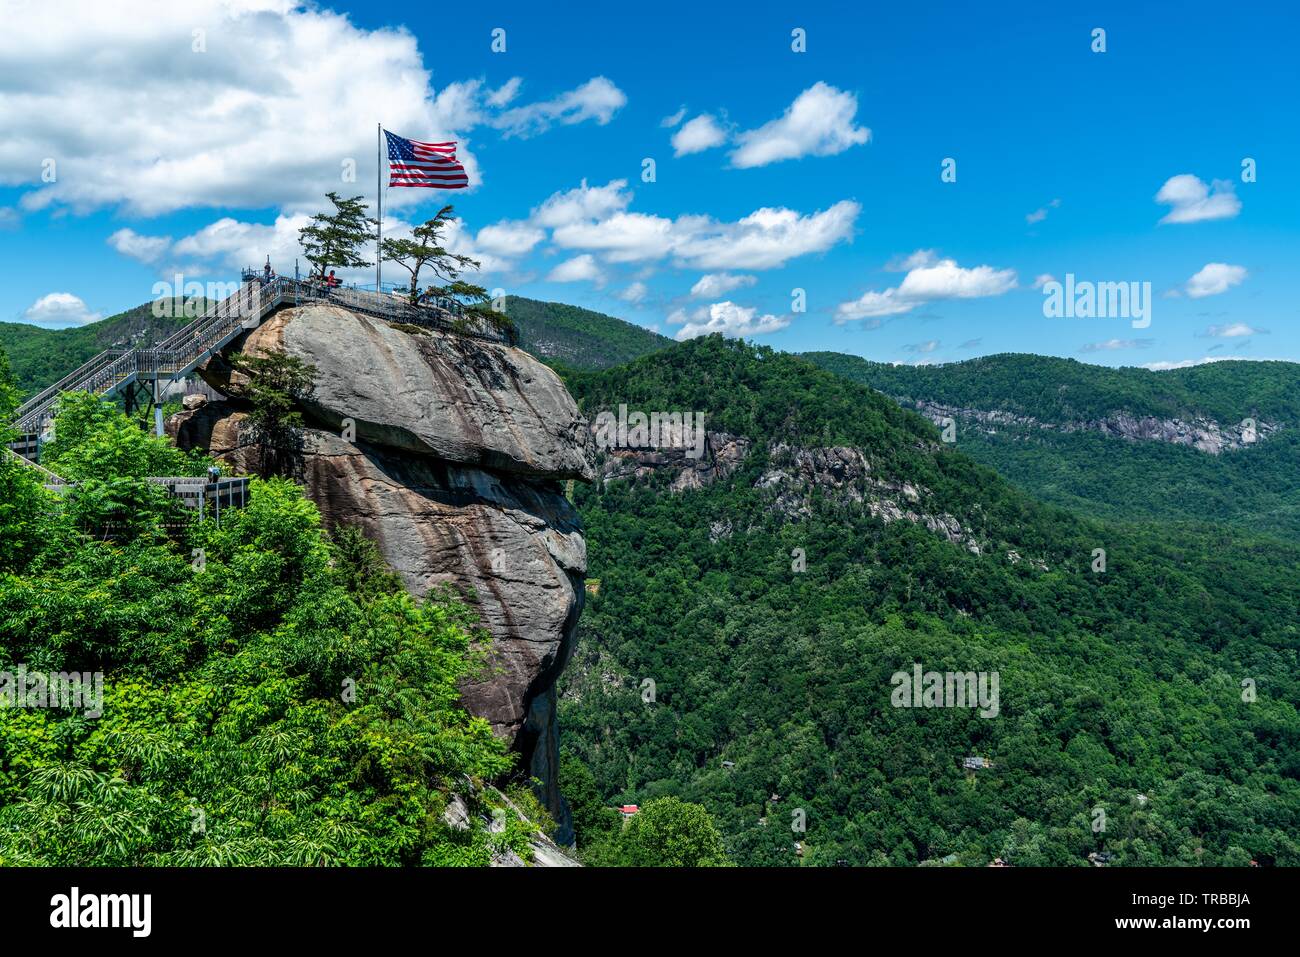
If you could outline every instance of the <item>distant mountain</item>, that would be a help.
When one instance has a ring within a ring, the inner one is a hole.
[[[802,356],[823,368],[913,404],[919,400],[984,411],[1002,411],[1056,425],[1100,420],[1114,414],[1191,421],[1200,416],[1230,427],[1245,418],[1294,423],[1300,420],[1300,363],[1227,361],[1159,372],[1133,367],[1109,368],[1056,357],[1007,353],[943,365],[910,366],[873,362],[857,356],[831,352],[809,352]]]
[[[142,346],[161,340],[190,319],[182,315],[178,318],[160,318],[153,315],[153,301],[94,323],[68,329],[47,329],[24,323],[0,323],[0,346],[8,353],[15,381],[24,399],[55,382],[99,353],[109,348]],[[197,299],[190,308],[203,309],[203,302]]]
[[[519,344],[527,351],[548,362],[583,370],[605,369],[672,345],[672,340],[626,321],[575,306],[510,296],[506,304],[506,313],[514,322],[519,332]]]
[[[955,446],[1046,501],[1109,518],[1219,521],[1300,540],[1300,490],[1293,476],[1300,473],[1300,363],[1229,361],[1159,372],[1136,368],[1105,368],[1067,359],[1019,354],[1005,354],[936,366],[893,366],[838,353],[805,353],[804,358],[851,381],[868,385],[936,421],[954,420]]]

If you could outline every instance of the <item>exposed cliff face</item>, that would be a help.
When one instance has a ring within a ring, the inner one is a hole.
[[[977,422],[991,432],[1008,427],[1034,428],[1064,432],[1093,431],[1114,437],[1137,441],[1154,441],[1190,446],[1201,452],[1216,455],[1224,451],[1246,448],[1270,436],[1279,426],[1269,422],[1255,422],[1253,433],[1245,422],[1233,423],[1225,426],[1207,417],[1197,417],[1189,421],[1173,418],[1162,419],[1151,416],[1135,416],[1120,412],[1098,419],[1053,423],[1004,411],[963,408],[924,400],[909,402],[899,398],[900,403],[911,406],[940,426],[945,418]]]
[[[416,595],[446,583],[469,594],[493,640],[492,675],[462,689],[465,705],[520,750],[529,773],[542,781],[545,803],[560,823],[560,842],[569,839],[568,815],[556,784],[558,740],[554,723],[554,681],[568,659],[583,602],[586,550],[577,513],[563,495],[560,479],[594,477],[590,431],[564,386],[549,369],[518,349],[440,333],[409,333],[335,307],[314,305],[284,311],[231,346],[247,352],[281,350],[316,366],[315,395],[302,411],[309,422],[297,463],[300,477],[327,524],[355,523],[377,542],[385,558]],[[199,447],[246,470],[255,470],[257,456],[237,402],[217,402],[176,415],[168,425],[182,447]],[[200,371],[218,390],[237,397],[242,378],[221,358]]]
[[[611,448],[600,458],[599,473],[602,485],[618,479],[642,478],[661,472],[671,473],[671,490],[678,491],[702,487],[731,474],[745,458],[751,446],[749,439],[720,432],[706,432],[701,456],[692,458],[693,448],[688,449],[684,444],[659,448]]]
[[[985,551],[973,533],[952,515],[926,510],[928,491],[908,483],[891,482],[873,475],[870,461],[860,449],[851,447],[793,447],[780,442],[767,446],[768,466],[752,485],[771,493],[771,509],[788,521],[801,521],[812,515],[812,502],[815,492],[839,504],[862,506],[886,523],[902,520],[918,524],[977,555]],[[720,432],[707,432],[702,455],[693,458],[684,447],[608,449],[597,453],[600,482],[645,479],[654,475],[666,475],[669,491],[675,493],[700,488],[730,477],[742,464],[755,445],[749,438]],[[736,533],[729,521],[710,525],[710,539],[716,541]]]

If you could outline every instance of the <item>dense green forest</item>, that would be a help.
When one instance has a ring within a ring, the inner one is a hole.
[[[506,313],[518,330],[520,346],[536,356],[554,364],[581,369],[601,369],[625,362],[664,348],[672,344],[671,340],[632,323],[579,307],[559,303],[539,301],[510,295],[506,302]]]
[[[756,440],[749,457],[733,475],[696,491],[669,493],[665,476],[577,489],[589,546],[590,575],[602,583],[584,611],[576,656],[561,680],[561,743],[611,805],[671,797],[703,804],[717,821],[730,857],[739,864],[916,864],[945,858],[980,866],[999,856],[1016,865],[1082,865],[1090,852],[1110,852],[1115,864],[1300,864],[1300,671],[1300,547],[1218,528],[1104,522],[1038,503],[939,438],[931,424],[870,390],[789,355],[709,337],[599,373],[569,374],[570,385],[588,415],[613,406],[704,411],[710,426]],[[931,491],[925,506],[959,516],[991,543],[977,556],[910,521],[882,522],[867,510],[813,492],[810,517],[792,519],[773,506],[773,491],[754,487],[779,443],[860,446],[879,476],[904,478]],[[1000,674],[1000,711],[989,719],[968,708],[894,708],[891,675],[916,663],[933,670]],[[964,771],[967,756],[988,757],[991,767]],[[1106,551],[1105,571],[1094,571],[1097,548]],[[791,561],[798,548],[806,552],[805,572]]]
[[[1186,446],[1150,441],[1132,441],[1087,430],[1066,432],[1026,425],[987,425],[959,419],[956,447],[1041,499],[1088,515],[1125,520],[1159,520],[1192,523],[1215,521],[1300,542],[1300,364],[1279,362],[1221,362],[1159,373],[1137,368],[1110,369],[1052,357],[1002,355],[930,367],[892,366],[836,353],[809,353],[805,358],[846,378],[907,401],[925,400],[962,408],[1005,411],[1056,424],[1093,420],[1119,413],[1190,419],[1203,415],[1229,426],[1248,416],[1279,425],[1279,430],[1251,447],[1211,455]]]
[[[927,420],[853,377],[783,353],[707,336],[610,367],[592,351],[577,365],[555,361],[587,416],[616,407],[704,412],[709,428],[752,440],[737,470],[698,490],[669,491],[669,474],[576,487],[593,578],[574,659],[560,680],[561,786],[573,810],[579,857],[590,866],[869,865],[938,863],[1087,866],[1089,852],[1109,852],[1115,865],[1300,865],[1300,544],[1253,532],[1295,529],[1293,443],[1285,429],[1246,454],[1220,455],[1076,432],[1027,443],[1013,431],[945,444]],[[0,673],[103,672],[102,716],[65,707],[0,707],[0,864],[486,864],[506,847],[527,858],[530,838],[547,824],[525,786],[506,792],[530,813],[498,834],[483,824],[515,762],[485,723],[458,707],[457,682],[484,666],[486,641],[466,605],[448,592],[413,600],[355,529],[327,529],[295,484],[254,481],[251,505],[215,524],[192,522],[145,476],[202,473],[210,463],[153,436],[107,402],[68,395],[41,462],[78,484],[59,496],[12,457],[0,462]],[[764,480],[786,447],[861,449],[882,486],[916,488],[915,510],[958,518],[981,554],[906,519],[888,522],[830,488],[807,488],[807,511],[789,510]],[[893,677],[914,668],[999,676],[996,715],[969,708],[895,707]],[[1180,377],[1187,392],[1142,400],[1216,415],[1234,387],[1281,420],[1286,412],[1266,370],[1258,382]],[[22,397],[0,349],[0,424]],[[454,794],[481,810],[467,830],[448,826],[443,815]],[[1079,404],[1050,408],[1021,397],[1023,414],[1078,414]],[[1116,380],[1110,402],[1124,402],[1129,380]],[[615,806],[641,805],[624,823]]]

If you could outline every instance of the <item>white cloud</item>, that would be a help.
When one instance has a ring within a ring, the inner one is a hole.
[[[500,87],[490,92],[485,98],[487,105],[494,107],[504,107],[516,99],[522,86],[522,78],[515,75]]]
[[[516,257],[528,253],[546,237],[543,230],[521,221],[503,221],[480,229],[475,238],[476,245],[489,253],[507,257]]]
[[[97,321],[102,317],[100,313],[92,312],[80,298],[68,292],[54,292],[41,297],[23,313],[22,321],[44,327],[56,329],[83,325]]]
[[[1040,289],[1047,284],[1056,281],[1052,274],[1044,273],[1035,277],[1032,284],[1033,289]]]
[[[1240,284],[1248,275],[1247,270],[1242,266],[1223,263],[1208,263],[1187,281],[1185,291],[1189,298],[1202,298],[1223,293],[1233,286]]]
[[[920,249],[906,256],[896,256],[892,258],[885,264],[884,269],[890,272],[906,272],[918,268],[931,265],[939,261],[939,257],[935,249]]]
[[[711,270],[775,268],[800,255],[824,251],[849,238],[860,207],[855,201],[841,201],[825,211],[804,215],[789,209],[763,208],[733,223],[720,223],[706,216],[684,216],[674,219],[644,213],[618,212],[603,220],[572,223],[556,229],[552,238],[559,247],[596,251],[610,262],[629,262],[655,259],[670,255],[683,267]]]
[[[229,271],[247,266],[258,267],[269,256],[273,267],[280,274],[292,274],[295,258],[305,272],[310,267],[303,257],[298,232],[310,219],[304,214],[291,215],[281,214],[270,224],[240,221],[232,217],[224,217],[173,243],[159,256]],[[446,224],[441,243],[449,252],[468,256],[480,262],[481,270],[473,275],[479,277],[508,270],[513,265],[498,249],[481,246],[461,219]],[[385,218],[384,238],[410,237],[412,225],[400,219]],[[360,269],[340,270],[340,276],[350,281],[373,282],[373,266]],[[384,264],[384,276],[405,276],[404,271],[394,264]],[[136,241],[143,243],[166,238],[137,236]],[[372,244],[364,252],[367,258],[373,258]]]
[[[244,222],[231,217],[224,217],[177,241],[170,249],[171,256],[188,261],[219,264],[230,268],[257,267],[269,256],[276,271],[282,274],[291,272],[293,260],[302,256],[297,233],[310,219],[304,214],[294,216],[279,215],[272,224]]]
[[[606,122],[626,97],[603,76],[544,102],[501,109],[519,90],[515,81],[489,91],[480,79],[451,82],[436,91],[416,37],[404,28],[365,29],[340,13],[292,0],[127,0],[109,5],[95,0],[66,0],[57,4],[28,3],[0,34],[0,185],[31,187],[20,202],[29,210],[64,204],[79,212],[114,205],[147,217],[195,207],[315,211],[325,191],[340,188],[341,176],[355,164],[357,194],[374,182],[376,104],[381,104],[386,128],[421,140],[456,139],[472,185],[483,180],[467,133],[484,124],[525,135],[555,123]],[[417,190],[393,190],[393,209],[428,199]],[[57,181],[42,182],[41,158],[56,160]],[[193,51],[195,29],[202,29],[203,52]]]
[[[1046,219],[1050,209],[1059,208],[1061,200],[1059,198],[1051,200],[1051,202],[1029,214],[1025,217],[1027,223],[1033,225]]]
[[[881,292],[869,291],[857,299],[842,303],[837,308],[835,320],[838,324],[860,319],[876,318],[905,313],[924,303],[939,300],[980,298],[1001,295],[1016,287],[1016,272],[1012,269],[999,269],[986,265],[963,269],[952,259],[933,261],[926,257],[918,261],[925,263],[910,270],[898,286]]]
[[[123,228],[108,236],[107,243],[119,253],[147,264],[155,263],[161,259],[171,247],[172,239],[168,236],[148,236],[142,235],[129,228]]]
[[[923,354],[928,354],[934,352],[940,345],[940,340],[929,340],[919,343],[907,344],[903,346],[904,351]]]
[[[16,228],[21,221],[21,217],[17,210],[11,207],[0,206],[0,229]]]
[[[731,165],[740,168],[761,167],[772,163],[810,155],[823,156],[834,155],[869,141],[872,132],[867,128],[854,125],[858,105],[856,96],[819,81],[799,95],[782,116],[756,129],[741,133],[736,137],[739,145],[731,154]]]
[[[505,135],[525,137],[543,132],[555,123],[570,125],[591,119],[601,126],[607,124],[615,113],[627,103],[627,97],[613,82],[603,76],[597,76],[578,87],[549,100],[507,110],[490,121],[490,125],[504,131]]]
[[[721,145],[727,140],[727,133],[711,114],[701,114],[687,122],[670,138],[674,151],[674,156],[678,157],[704,151]]]
[[[861,207],[856,201],[842,200],[825,210],[807,215],[785,208],[762,208],[734,223],[717,223],[705,217],[682,217],[676,221],[674,233],[679,237],[672,251],[680,263],[688,267],[710,270],[775,268],[799,256],[825,251],[852,237],[853,226]]]
[[[615,212],[625,209],[631,201],[631,193],[626,191],[627,183],[625,179],[614,180],[602,187],[589,187],[584,178],[578,188],[553,194],[532,212],[532,221],[540,226],[554,229],[575,223],[604,218]]]
[[[678,111],[663,118],[660,125],[664,128],[672,128],[681,123],[685,116],[687,109],[684,104]]]
[[[649,291],[647,286],[642,281],[634,281],[619,294],[619,299],[632,304],[636,304],[644,300]]]
[[[1236,217],[1241,208],[1241,203],[1235,194],[1234,185],[1230,180],[1214,180],[1210,186],[1192,174],[1181,174],[1172,177],[1164,183],[1155,198],[1156,202],[1172,207],[1159,223],[1188,223]]]
[[[589,254],[584,254],[568,260],[554,267],[547,277],[547,281],[556,282],[599,281],[603,279],[603,274],[593,256]]]
[[[673,247],[674,221],[663,217],[641,213],[619,212],[603,220],[574,223],[556,229],[553,234],[554,243],[563,248],[596,250],[609,262],[631,262],[662,257]]]
[[[1114,338],[1101,342],[1086,344],[1080,348],[1079,353],[1089,353],[1147,348],[1153,344],[1154,340],[1148,338],[1136,339],[1123,339]]]
[[[874,319],[908,312],[920,303],[908,303],[898,298],[894,289],[890,289],[883,292],[868,291],[857,299],[839,304],[837,308],[835,320],[837,324],[860,319]]]
[[[1267,334],[1267,330],[1256,329],[1245,323],[1237,322],[1221,325],[1210,325],[1205,332],[1200,334],[1201,337],[1222,338],[1237,338],[1261,334]]]
[[[696,308],[689,316],[679,311],[670,316],[668,321],[673,324],[685,322],[675,335],[678,342],[704,335],[719,333],[731,337],[754,336],[772,333],[790,325],[790,317],[767,314],[759,316],[757,308],[740,306],[730,301],[724,301]]]
[[[691,296],[695,298],[716,298],[736,289],[754,285],[757,281],[757,277],[750,275],[738,275],[727,273],[711,273],[703,276],[693,285],[690,291]]]

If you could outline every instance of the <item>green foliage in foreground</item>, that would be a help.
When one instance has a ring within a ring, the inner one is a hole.
[[[633,408],[704,410],[710,424],[754,439],[752,456],[729,478],[697,491],[671,494],[659,479],[577,489],[592,575],[603,582],[584,610],[576,655],[560,681],[563,746],[591,770],[599,804],[642,803],[669,796],[703,805],[716,820],[731,858],[741,865],[915,864],[952,855],[971,866],[1002,856],[1017,865],[1086,865],[1089,851],[1110,851],[1118,865],[1300,865],[1300,548],[1207,526],[1199,530],[1093,522],[1036,503],[960,453],[941,446],[934,428],[872,392],[792,357],[716,339],[700,339],[616,369],[571,380],[588,415],[625,401]],[[807,519],[784,519],[759,481],[774,443],[857,445],[880,476],[907,478],[934,492],[920,503],[930,512],[950,512],[988,539],[990,549],[978,556],[909,521],[884,524],[863,507],[815,497]],[[931,670],[1000,672],[1000,711],[994,719],[968,709],[891,707],[892,675],[916,662]],[[960,763],[966,755],[988,756],[994,766],[968,778]],[[1109,554],[1105,574],[1090,571],[1092,549]],[[656,701],[643,702],[639,683],[648,676],[657,685]],[[806,549],[807,572],[792,573],[791,552]],[[1242,680],[1253,680],[1257,700],[1243,701]],[[1105,831],[1093,831],[1099,807],[1106,815]]]
[[[467,829],[452,829],[442,819],[451,792],[486,801],[479,783],[507,772],[513,761],[487,724],[459,708],[457,682],[482,666],[482,646],[466,606],[446,595],[418,602],[392,584],[372,546],[349,531],[335,544],[323,533],[317,509],[285,481],[254,482],[248,508],[227,511],[220,528],[209,522],[183,529],[177,540],[147,535],[94,541],[68,519],[69,505],[42,489],[32,469],[0,462],[0,672],[103,672],[102,715],[93,718],[87,709],[12,706],[0,696],[0,865],[47,865],[483,865],[503,846],[527,848],[518,833],[489,834],[475,812]],[[73,403],[58,422],[57,462],[82,476],[104,475],[118,462],[152,472],[159,451],[128,438],[132,424]]]

